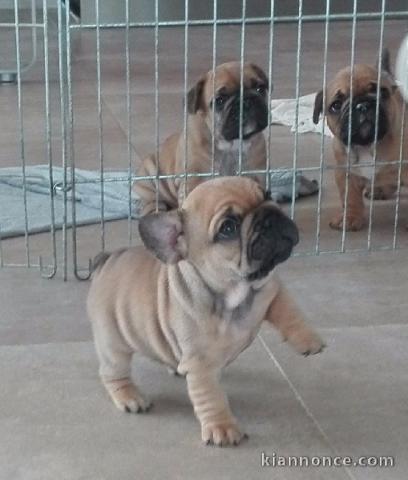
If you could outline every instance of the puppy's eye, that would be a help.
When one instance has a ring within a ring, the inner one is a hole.
[[[261,95],[264,95],[266,93],[267,89],[266,85],[261,84],[256,87],[256,92]]]
[[[239,234],[240,222],[239,218],[235,217],[227,217],[223,222],[216,236],[216,240],[231,240],[237,238]]]
[[[342,106],[342,102],[340,100],[336,100],[331,104],[329,108],[329,112],[332,113],[336,114],[340,112]]]
[[[383,99],[388,99],[390,96],[390,92],[388,88],[386,87],[380,87],[380,97]],[[373,94],[377,95],[377,83],[372,82],[369,87],[369,93],[373,93]]]
[[[220,94],[215,97],[215,105],[217,108],[221,108],[223,106],[227,99],[227,96],[225,95]]]

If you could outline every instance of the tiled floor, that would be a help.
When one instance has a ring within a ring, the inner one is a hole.
[[[406,478],[408,431],[407,327],[406,323],[408,270],[405,251],[359,255],[330,255],[294,258],[281,267],[281,274],[314,325],[324,336],[329,346],[322,355],[306,359],[295,356],[269,328],[226,370],[224,381],[233,409],[250,435],[250,441],[235,449],[204,448],[199,442],[199,429],[187,397],[184,379],[170,377],[163,368],[138,358],[135,363],[141,384],[156,406],[147,416],[122,415],[115,410],[99,384],[89,325],[85,315],[86,282],[41,279],[36,270],[8,269],[0,270],[0,383],[0,478],[17,480],[204,479],[347,479],[366,480]],[[103,143],[106,168],[128,168],[124,33],[107,29],[101,36]],[[75,124],[75,154],[78,167],[94,169],[99,167],[99,148],[95,56],[95,32],[73,32],[73,81]],[[131,135],[133,163],[154,148],[154,56],[152,30],[142,29],[131,32]],[[160,31],[160,138],[164,137],[182,122],[184,30],[173,28]],[[43,63],[41,59],[22,82],[26,163],[45,163]],[[392,455],[397,465],[390,469],[373,468],[329,469],[261,468],[261,453],[284,455]],[[292,25],[276,25],[273,77],[275,98],[294,96],[297,29]],[[20,159],[15,86],[0,86],[0,166],[19,165]],[[303,26],[300,94],[316,91],[322,82],[323,25],[315,23]],[[189,68],[190,83],[212,64],[212,29],[198,27],[190,29]],[[52,142],[55,165],[61,164],[57,39],[55,29],[51,31],[50,50]],[[321,249],[339,249],[341,236],[326,226],[339,203],[330,172],[323,176]],[[328,76],[349,61],[351,23],[331,23],[330,30]],[[297,202],[295,216],[303,236],[298,252],[312,252],[315,246],[317,198]],[[395,201],[375,204],[372,240],[374,246],[391,246]],[[359,22],[357,30],[357,61],[374,61],[377,54],[379,22]],[[292,166],[294,137],[286,128],[273,126],[272,131],[272,163],[278,166]],[[248,26],[246,36],[245,57],[267,67],[268,27]],[[240,28],[223,26],[218,32],[217,58],[219,63],[240,55]],[[100,231],[98,225],[78,229],[78,252],[81,266],[99,250]],[[320,159],[320,136],[300,135],[298,165],[318,167]],[[24,238],[18,238],[1,242],[5,263],[25,263]],[[106,225],[106,243],[108,250],[128,243],[127,221]],[[384,43],[395,52],[407,28],[406,20],[386,22]],[[34,263],[39,254],[49,259],[50,242],[47,234],[31,237],[30,250]],[[406,197],[402,197],[399,245],[408,244]],[[367,231],[348,235],[346,247],[366,248]],[[0,47],[10,40],[10,32],[0,31]]]

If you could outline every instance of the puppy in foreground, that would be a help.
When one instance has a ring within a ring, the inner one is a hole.
[[[214,170],[224,176],[238,173],[239,159],[240,116],[240,90],[241,62],[229,62],[218,66],[214,73],[210,71],[197,81],[188,93],[187,100],[188,119],[187,152],[188,163],[184,165],[185,149],[184,132],[173,134],[161,146],[159,154],[159,175],[167,175],[190,173],[212,173],[212,141],[213,125],[215,146],[214,159]],[[251,63],[244,63],[243,68],[242,152],[242,169],[260,170],[266,168],[266,153],[265,140],[262,132],[268,124],[268,93],[269,85],[267,77],[261,68]],[[196,177],[187,179],[187,186],[182,178],[163,179],[159,183],[159,209],[164,211],[176,208],[181,204],[185,186],[187,193],[209,177]],[[155,179],[136,181],[133,188],[142,201],[142,215],[156,211],[156,184]],[[156,155],[151,155],[144,159],[137,172],[138,176],[155,176],[158,168]]]
[[[377,100],[378,68],[364,64],[354,64],[352,89],[353,97],[351,103],[351,68],[347,67],[339,71],[333,80],[328,84],[326,92],[326,107],[323,113],[323,90],[316,95],[313,117],[313,121],[317,124],[321,114],[327,117],[327,123],[334,136],[332,143],[335,160],[339,167],[345,167],[347,163],[347,149],[350,139],[350,162],[352,166],[350,171],[349,180],[345,229],[355,231],[362,229],[366,222],[363,193],[370,197],[371,182],[362,175],[358,167],[359,162],[373,162],[374,148],[376,148],[378,162],[398,162],[402,153],[402,160],[408,159],[408,129],[407,112],[403,114],[406,107],[391,72],[388,51],[384,51],[382,57],[379,93],[377,139],[375,137],[375,131]],[[398,187],[399,165],[392,163],[388,165],[378,166],[375,173],[373,199],[387,199],[392,197]],[[339,191],[343,209],[346,201],[346,168],[335,170],[335,179]],[[335,229],[343,229],[343,211],[331,221],[330,226]],[[401,171],[401,184],[408,185],[408,166],[403,164]],[[349,140],[350,120],[351,110],[351,135]]]
[[[131,358],[135,351],[158,361],[186,377],[188,392],[201,428],[202,439],[206,444],[237,445],[245,437],[232,413],[220,383],[220,371],[250,345],[264,320],[273,325],[296,351],[304,355],[319,353],[323,347],[322,340],[305,322],[302,314],[274,272],[275,266],[287,260],[298,241],[298,231],[294,223],[270,200],[258,183],[246,177],[220,177],[200,184],[188,195],[179,210],[149,214],[141,219],[139,229],[145,246],[125,249],[109,254],[101,254],[96,258],[94,274],[88,298],[88,312],[92,323],[97,353],[99,358],[101,379],[116,406],[126,412],[145,412],[151,405],[131,379]]]

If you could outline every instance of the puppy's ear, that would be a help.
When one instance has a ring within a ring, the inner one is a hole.
[[[251,63],[250,66],[260,79],[266,86],[269,90],[269,82],[268,78],[265,73],[260,67],[253,63]]]
[[[320,115],[321,115],[323,108],[323,89],[316,94],[314,106],[313,116],[313,120],[314,124],[318,124]]]
[[[139,232],[145,247],[149,250],[158,258],[165,263],[170,264],[174,264],[185,258],[187,251],[183,229],[183,222],[181,212],[174,210],[167,212],[161,212],[149,214],[141,218],[139,224]]]
[[[380,63],[381,67],[381,71],[384,71],[391,75],[392,75],[390,58],[390,54],[389,50],[386,48],[382,50],[381,57],[381,61]],[[376,67],[378,69],[379,64],[377,58]]]
[[[382,50],[381,59],[381,71],[387,73],[386,78],[387,77],[391,84],[389,88],[390,88],[390,93],[393,94],[398,88],[397,84],[395,82],[395,78],[391,68],[390,54],[389,50],[386,48]],[[378,69],[378,61],[377,59],[376,65],[377,71]]]
[[[187,109],[189,114],[195,114],[199,109],[204,109],[203,92],[206,79],[202,77],[195,85],[195,86],[190,89],[187,95]]]

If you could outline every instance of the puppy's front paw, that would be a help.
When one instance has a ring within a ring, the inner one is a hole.
[[[321,352],[326,346],[323,341],[317,333],[313,330],[309,328],[305,327],[305,328],[298,329],[290,335],[287,339],[288,343],[299,353],[305,356],[316,354]]]
[[[143,413],[148,411],[151,407],[152,403],[141,395],[138,390],[136,386],[131,383],[122,386],[116,390],[109,392],[115,405],[122,411],[130,413]]]
[[[345,231],[358,231],[363,228],[365,224],[365,220],[363,215],[358,215],[348,214],[345,219]],[[343,212],[335,217],[329,224],[332,229],[339,230],[343,230]]]
[[[231,445],[236,446],[243,440],[247,439],[248,437],[246,434],[241,432],[236,424],[227,422],[228,423],[221,423],[202,426],[202,438],[203,442],[207,445],[226,446]]]

